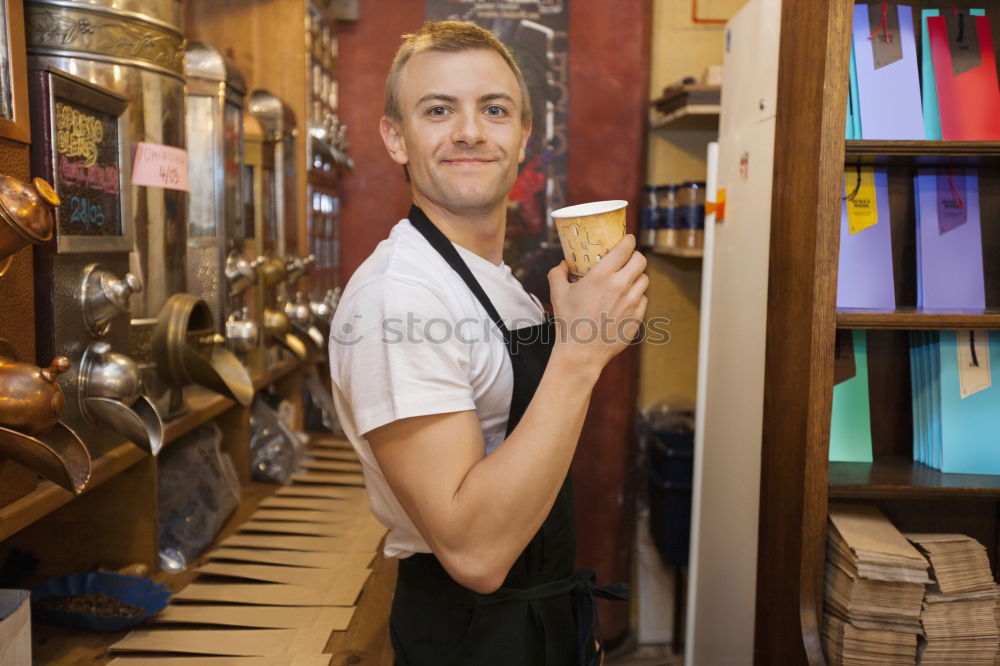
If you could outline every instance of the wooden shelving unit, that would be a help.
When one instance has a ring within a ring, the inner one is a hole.
[[[856,309],[841,309],[836,312],[836,324],[839,329],[892,329],[925,330],[981,329],[1000,329],[1000,308],[991,308],[976,311],[964,310],[929,310],[913,307],[899,307],[892,311]]]
[[[74,500],[75,495],[49,481],[43,480],[33,492],[6,506],[0,508],[0,542],[19,531]],[[146,457],[145,453],[133,444],[126,442],[92,462],[92,472],[87,491],[93,490]]]
[[[822,627],[828,501],[859,501],[877,506],[903,531],[957,531],[973,536],[986,546],[996,576],[1000,552],[1000,476],[946,474],[912,460],[913,430],[908,344],[911,329],[1000,329],[1000,232],[993,223],[1000,211],[1000,141],[844,141],[853,0],[783,2],[782,13],[768,296],[768,309],[754,662],[763,665],[823,664]],[[915,209],[912,178],[918,168],[953,166],[978,168],[987,308],[981,311],[933,311],[916,308]],[[890,218],[897,308],[892,311],[840,310],[836,308],[837,264],[844,171],[860,163],[886,167],[889,175]],[[836,329],[867,329],[874,463],[828,463]],[[956,0],[914,2],[914,15],[925,7],[965,6]],[[987,14],[1000,15],[1000,0],[987,0]]]
[[[668,247],[654,246],[649,249],[652,253],[666,256],[670,256],[686,258],[703,258],[704,254],[703,248],[690,248]]]
[[[122,565],[138,561],[156,570],[156,521],[149,518],[156,515],[156,459],[131,443],[126,441],[93,461],[91,479],[83,494],[76,496],[48,481],[41,481],[33,492],[0,509],[0,546],[15,545],[47,557],[54,548],[60,551],[57,556],[43,558],[48,574],[67,573],[78,560],[83,567],[93,563],[81,558],[120,561]],[[233,460],[242,484],[250,483],[249,456],[249,410],[218,394],[199,387],[189,387],[185,395],[187,410],[165,426],[163,451],[173,442],[205,423],[216,420],[223,434],[222,448]],[[271,386],[301,408],[301,363],[294,358],[274,364],[253,380],[255,391]],[[91,555],[84,549],[76,553],[64,543],[52,542],[56,535],[67,535],[76,531],[82,541],[88,528],[111,534]],[[144,528],[136,531],[130,521],[143,520]]]
[[[718,130],[720,105],[689,105],[675,110],[667,114],[654,112],[651,118],[650,129],[656,131],[681,130],[692,130],[705,131]]]
[[[969,499],[974,498],[1000,500],[1000,475],[947,474],[915,461],[910,457],[883,457],[869,463],[829,463],[829,495],[831,499]]]
[[[941,165],[980,166],[1000,164],[1000,141],[890,141],[868,140],[847,140],[845,147],[845,163],[851,165],[858,164],[901,165],[934,166]]]

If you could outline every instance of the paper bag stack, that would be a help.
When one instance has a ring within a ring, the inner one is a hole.
[[[829,509],[823,638],[828,661],[833,664],[915,664],[925,583],[930,583],[927,571],[927,561],[875,507],[831,504]]]
[[[254,512],[202,558],[195,570],[199,576],[172,596],[171,604],[142,628],[135,630],[109,648],[120,656],[110,663],[115,666],[327,666],[332,658],[326,650],[332,632],[348,629],[360,594],[371,573],[370,567],[386,531],[368,509],[359,463],[347,441],[313,437],[300,473],[293,475],[293,482],[260,501]]]
[[[992,665],[996,661],[999,640],[996,615],[996,589],[985,547],[973,538],[958,534],[911,534],[907,537],[925,554],[932,567],[933,582],[927,586],[921,617],[923,635],[919,641],[918,654],[919,664],[933,664]]]

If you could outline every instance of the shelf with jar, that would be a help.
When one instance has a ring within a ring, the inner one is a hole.
[[[678,184],[648,185],[644,187],[644,205],[639,245],[657,254],[688,258],[702,258],[704,253],[705,197],[705,183],[701,181],[686,181]]]

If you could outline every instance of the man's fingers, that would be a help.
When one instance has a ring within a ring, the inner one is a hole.
[[[633,252],[626,263],[620,270],[627,275],[634,277],[643,273],[647,266],[647,259],[641,252]]]
[[[644,274],[640,274],[633,284],[630,287],[626,297],[626,302],[631,303],[638,302],[648,288],[649,280],[648,276]]]
[[[550,288],[550,291],[558,291],[565,287],[569,282],[569,271],[567,262],[563,260],[549,271],[547,276]]]
[[[614,246],[590,271],[592,273],[600,273],[609,274],[617,271],[624,266],[635,249],[636,245],[636,239],[634,235],[630,234],[626,234],[621,241]]]

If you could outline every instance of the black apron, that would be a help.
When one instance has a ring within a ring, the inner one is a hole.
[[[398,666],[596,666],[602,659],[594,643],[595,597],[626,599],[626,586],[596,587],[592,571],[574,571],[576,540],[571,484],[568,474],[548,516],[513,566],[500,589],[488,595],[477,594],[454,581],[433,554],[416,554],[401,560],[390,622],[391,637]],[[554,340],[553,321],[511,332],[451,242],[433,224],[417,206],[410,207],[409,220],[468,286],[503,335],[513,368],[513,391],[506,433],[512,433],[531,400],[545,370]]]

